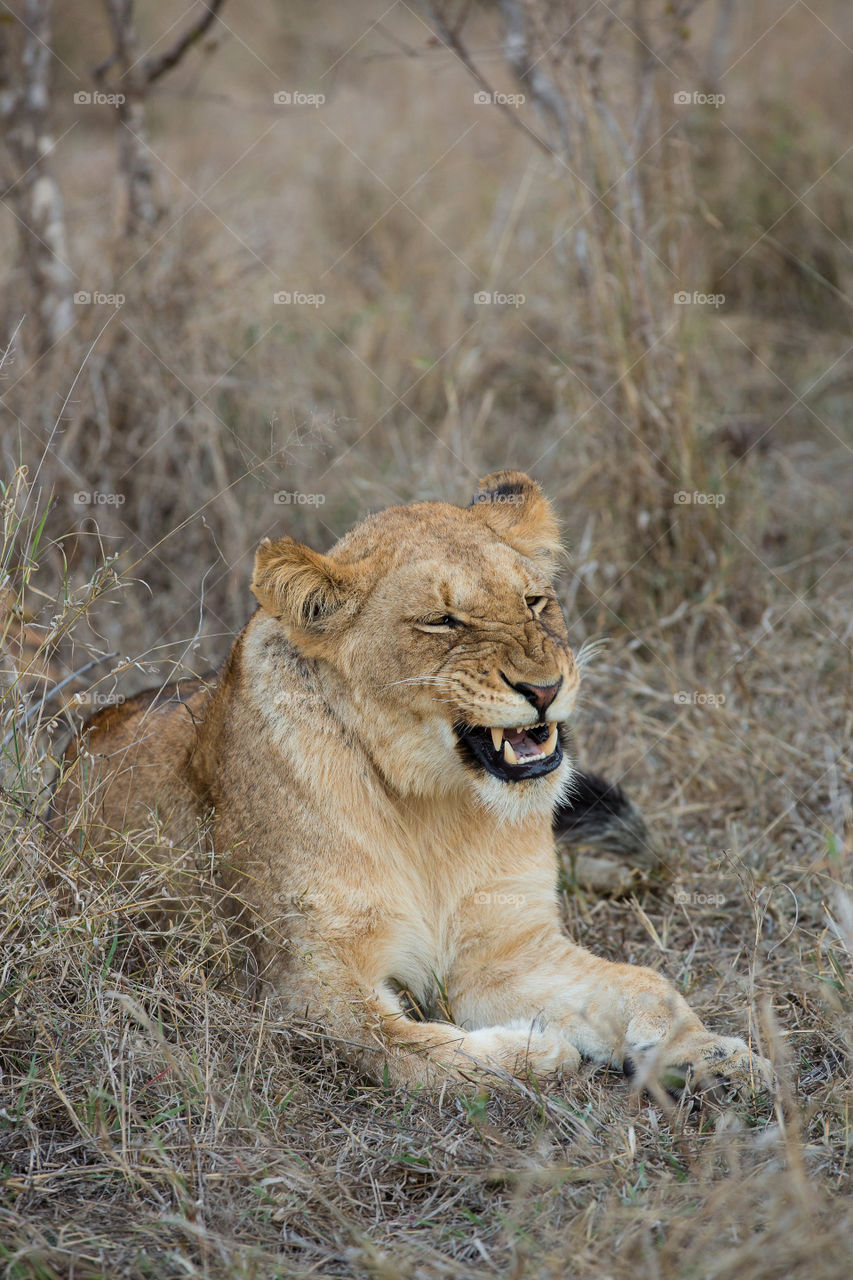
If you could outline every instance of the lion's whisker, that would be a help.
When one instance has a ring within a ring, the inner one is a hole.
[[[385,688],[393,687],[397,685],[422,684],[445,684],[449,685],[454,682],[451,677],[443,676],[433,676],[426,675],[418,677],[409,677],[393,682],[388,683]]]

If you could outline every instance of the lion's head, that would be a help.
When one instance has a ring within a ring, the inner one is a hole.
[[[468,508],[433,501],[387,509],[366,519],[323,555],[287,537],[260,545],[251,588],[264,610],[279,620],[291,644],[323,664],[333,709],[362,740],[388,783],[403,796],[473,789],[480,801],[507,818],[549,812],[568,784],[571,768],[564,754],[560,727],[573,710],[579,679],[562,612],[552,588],[560,548],[555,514],[534,481],[519,472],[499,472],[483,478]]]

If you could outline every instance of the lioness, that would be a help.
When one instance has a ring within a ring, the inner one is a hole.
[[[468,508],[426,501],[369,516],[323,555],[286,537],[259,545],[251,586],[260,606],[239,636],[213,686],[193,682],[139,696],[93,717],[81,746],[71,747],[54,819],[65,829],[81,824],[87,789],[96,799],[87,821],[90,840],[104,851],[116,848],[115,831],[150,830],[155,812],[164,857],[206,831],[216,879],[250,917],[259,969],[289,1015],[318,1022],[368,1074],[412,1087],[490,1071],[573,1072],[583,1057],[631,1070],[646,1066],[747,1079],[758,1064],[743,1040],[710,1032],[665,977],[650,969],[599,959],[564,936],[558,915],[552,813],[572,792],[572,766],[563,745],[580,678],[553,585],[559,547],[555,515],[537,485],[523,473],[501,472],[484,477]],[[439,1008],[446,1021],[415,1016]]]

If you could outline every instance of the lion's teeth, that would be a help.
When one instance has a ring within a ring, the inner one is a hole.
[[[511,745],[508,741],[505,741],[503,745],[503,753],[505,762],[509,765],[515,765],[519,762],[517,756]]]
[[[494,748],[497,753],[500,753],[503,739],[503,729],[492,727],[490,730]]]
[[[553,723],[548,737],[542,745],[541,751],[546,755],[550,755],[556,749],[558,730],[557,722]]]

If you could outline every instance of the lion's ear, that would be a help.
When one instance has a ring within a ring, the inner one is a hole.
[[[273,541],[263,539],[256,554],[251,590],[263,608],[286,624],[304,631],[320,631],[346,600],[348,593],[347,571],[330,557],[317,552],[289,537]]]
[[[484,521],[498,536],[525,556],[537,561],[544,571],[554,571],[562,549],[557,520],[550,502],[545,498],[538,484],[524,473],[513,471],[501,471],[482,477],[470,505],[476,509]]]

